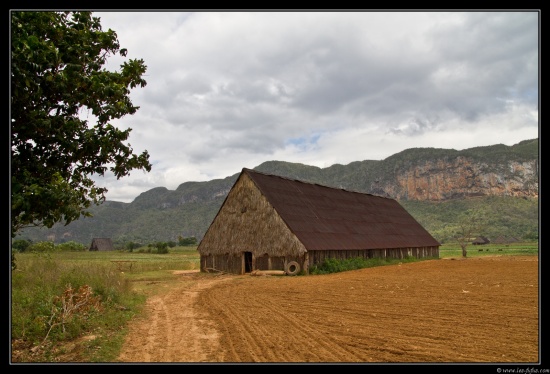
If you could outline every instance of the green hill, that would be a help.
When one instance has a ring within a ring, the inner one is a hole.
[[[318,184],[396,198],[440,243],[452,239],[458,216],[466,210],[474,208],[483,211],[488,220],[487,228],[483,235],[488,237],[509,236],[530,240],[538,239],[539,221],[539,201],[538,197],[539,177],[539,140],[533,139],[510,146],[500,144],[463,150],[431,148],[414,148],[405,150],[380,161],[372,160],[357,161],[346,165],[337,164],[324,168],[280,161],[267,161],[254,168],[259,171]],[[92,218],[82,218],[66,226],[57,223],[52,229],[32,228],[22,230],[15,239],[29,239],[33,241],[52,240],[56,242],[76,241],[88,245],[93,237],[111,237],[116,245],[131,241],[145,244],[160,241],[177,241],[179,236],[202,238],[239,174],[239,170],[229,177],[203,182],[184,182],[175,190],[159,187],[142,193],[131,203],[109,201],[91,208]],[[422,190],[422,183],[428,186]]]

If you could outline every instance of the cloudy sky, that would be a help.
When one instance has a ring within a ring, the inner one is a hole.
[[[108,187],[107,200],[130,202],[142,193],[158,186],[174,190],[185,181],[206,181],[226,177],[273,159],[322,167],[365,160],[382,160],[405,149],[420,147],[461,149],[502,143],[508,145],[539,137],[539,12],[518,11],[513,12],[251,12],[110,11],[94,13],[101,21],[102,28],[116,30],[121,47],[128,49],[128,58],[143,59],[147,66],[146,87],[132,89],[132,102],[141,108],[135,113],[112,123],[121,128],[133,128],[128,141],[136,153],[150,152],[151,172],[136,170],[118,181],[111,175],[96,179],[98,186]],[[124,60],[117,56],[109,60],[108,69],[117,69]]]

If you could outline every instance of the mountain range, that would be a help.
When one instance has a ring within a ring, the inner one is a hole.
[[[451,241],[456,231],[458,216],[470,208],[484,211],[488,221],[483,233],[486,237],[509,236],[530,240],[538,239],[539,201],[539,138],[524,141],[511,146],[500,144],[461,150],[434,148],[411,148],[395,154],[383,160],[356,161],[346,165],[336,164],[326,168],[280,161],[269,161],[256,166],[254,170],[312,183],[393,198],[397,200],[440,242]],[[107,201],[90,209],[93,217],[83,217],[66,226],[60,223],[51,228],[27,228],[14,239],[28,239],[34,241],[50,240],[56,242],[76,241],[88,245],[94,237],[109,237],[120,246],[129,241],[145,244],[161,241],[177,241],[179,237],[195,237],[200,241],[240,173],[239,171],[229,177],[203,182],[184,182],[175,190],[159,187],[143,192],[130,203]]]

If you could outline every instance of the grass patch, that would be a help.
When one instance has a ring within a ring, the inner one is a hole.
[[[115,360],[121,349],[129,320],[141,313],[147,297],[140,287],[145,282],[168,280],[175,270],[199,269],[200,257],[195,247],[170,248],[169,254],[144,253],[115,251],[73,252],[57,251],[41,253],[15,253],[17,268],[11,273],[11,322],[12,362],[111,362]],[[114,261],[132,261],[132,269],[121,269]]]
[[[486,256],[493,256],[500,255],[498,256],[513,255],[538,255],[539,251],[538,242],[518,242],[520,243],[500,244],[470,245],[467,248],[467,256],[472,258]],[[440,247],[440,258],[453,258],[462,257],[462,251],[458,243],[450,243],[444,244]]]

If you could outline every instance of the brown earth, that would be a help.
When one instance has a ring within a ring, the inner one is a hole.
[[[326,275],[294,276],[261,276],[176,272],[174,281],[161,285],[165,290],[148,298],[145,316],[134,319],[118,362],[257,363],[527,363],[539,363],[539,269],[537,256],[496,256],[479,258],[434,260],[350,271]]]

